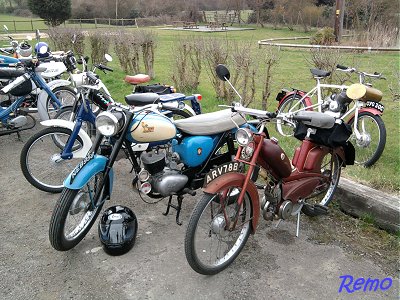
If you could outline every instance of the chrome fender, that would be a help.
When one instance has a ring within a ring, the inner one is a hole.
[[[47,101],[47,100],[49,96],[46,91],[42,89],[39,94],[37,103],[38,111],[41,120],[48,120],[49,118],[46,107]],[[71,82],[67,80],[57,79],[59,80],[54,80],[47,83],[48,87],[51,89],[52,92],[55,88],[62,86],[67,86],[71,85]]]
[[[78,134],[80,138],[81,138],[83,143],[83,147],[80,149],[76,151],[72,152],[74,158],[84,158],[87,154],[92,146],[92,142],[90,138],[86,132],[82,129],[81,128]],[[74,128],[75,124],[74,122],[60,119],[52,119],[40,122],[43,126],[50,127],[55,127],[55,126],[69,129],[72,131]]]
[[[196,114],[194,110],[193,110],[191,106],[190,106],[185,103],[185,106],[183,110],[185,110],[189,112],[191,116],[195,116]]]
[[[68,176],[64,181],[64,187],[69,189],[78,190],[84,187],[90,180],[93,177],[98,173],[104,171],[108,160],[105,156],[97,155],[93,155],[91,159],[89,158],[83,160]],[[109,177],[108,186],[104,187],[109,191],[109,195],[111,195],[113,184],[113,169],[111,169],[109,173]]]

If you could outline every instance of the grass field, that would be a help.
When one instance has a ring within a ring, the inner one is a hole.
[[[343,175],[376,188],[397,193],[400,189],[399,173],[400,175],[399,108],[399,102],[392,101],[388,86],[393,85],[398,87],[398,79],[396,75],[399,70],[399,53],[344,53],[341,64],[354,66],[361,70],[372,73],[376,71],[381,72],[387,77],[386,81],[375,81],[373,86],[383,91],[384,96],[382,102],[385,106],[383,117],[387,132],[387,139],[385,151],[379,161],[371,168],[367,169],[357,166],[349,166],[345,170]],[[265,48],[258,48],[257,40],[278,37],[309,36],[302,32],[296,32],[285,29],[274,30],[270,28],[260,28],[250,31],[245,31],[213,33],[201,33],[195,32],[161,30],[157,28],[150,28],[157,36],[157,46],[155,56],[155,70],[156,76],[153,82],[172,84],[171,77],[174,69],[172,49],[177,40],[194,36],[203,38],[214,37],[242,42],[251,44],[254,57],[259,57],[265,53]],[[268,104],[268,109],[273,112],[277,106],[275,96],[281,88],[288,88],[295,87],[300,89],[309,90],[316,84],[311,76],[309,70],[312,66],[308,62],[311,53],[307,50],[297,50],[285,49],[280,51],[280,61],[272,78],[272,92]],[[120,69],[118,61],[111,48],[110,52],[115,59],[110,66],[116,70],[111,74],[100,74],[115,99],[123,102],[123,97],[131,92],[132,87],[122,81],[125,75]],[[200,84],[197,92],[203,95],[202,107],[204,111],[213,111],[218,109],[218,104],[222,104],[217,101],[207,74],[204,69],[200,77]],[[293,139],[280,137],[271,125],[271,134],[277,136],[287,153],[291,156],[297,144]],[[255,101],[251,106],[260,107],[262,101]],[[4,16],[0,16],[0,26],[2,21]],[[353,81],[356,82],[358,78],[354,76]],[[261,88],[257,97],[261,97]]]

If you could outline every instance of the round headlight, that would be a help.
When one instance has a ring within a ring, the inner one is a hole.
[[[118,118],[112,113],[108,111],[107,111],[100,113],[96,118],[96,128],[102,135],[107,136],[107,137],[112,136],[118,133],[121,127]]]
[[[239,128],[236,133],[236,140],[240,146],[246,146],[252,139],[252,134],[247,129],[243,128]]]

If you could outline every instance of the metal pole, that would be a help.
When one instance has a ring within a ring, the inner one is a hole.
[[[116,3],[115,16],[116,21],[118,17],[117,13],[118,15],[118,0],[116,0]]]

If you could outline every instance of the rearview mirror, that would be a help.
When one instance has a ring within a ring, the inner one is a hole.
[[[111,62],[113,60],[111,55],[110,55],[106,53],[105,55],[105,59],[109,62]]]
[[[74,33],[71,40],[72,44],[75,44],[76,40],[76,36],[77,37],[75,33]]]
[[[216,73],[219,79],[226,81],[230,79],[230,73],[228,69],[225,65],[219,64],[218,64],[216,68]]]
[[[3,25],[4,30],[7,31],[8,31],[8,27],[5,25]]]
[[[36,38],[39,42],[40,38],[40,32],[38,28],[36,31]]]

